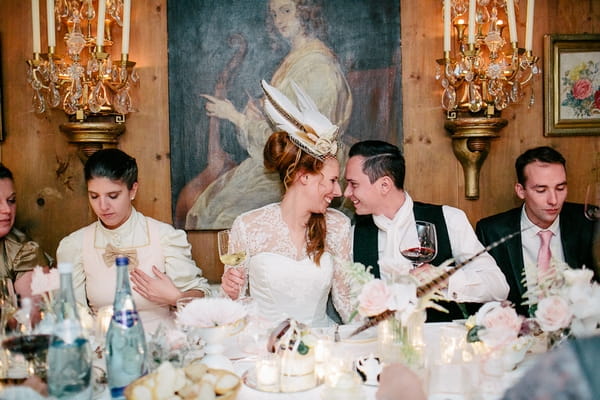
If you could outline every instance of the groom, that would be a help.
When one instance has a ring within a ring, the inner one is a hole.
[[[397,146],[381,141],[369,140],[357,143],[351,147],[345,171],[346,187],[343,195],[352,202],[356,213],[353,245],[354,261],[372,266],[375,277],[390,278],[389,265],[404,259],[399,251],[410,242],[410,229],[415,226],[415,219],[435,223],[438,242],[438,253],[432,264],[437,265],[452,257],[470,256],[484,249],[463,211],[453,207],[414,202],[404,188],[405,166],[404,158]],[[509,287],[504,276],[489,253],[484,253],[453,275],[442,289],[448,301],[440,304],[451,312],[447,314],[428,309],[427,322],[466,318],[457,303],[468,305],[466,313],[472,314],[481,303],[494,300],[503,300],[507,298]],[[427,276],[437,268],[428,264],[411,271],[415,275]]]

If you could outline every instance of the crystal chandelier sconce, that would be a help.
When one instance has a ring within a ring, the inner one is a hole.
[[[463,167],[465,179],[465,196],[469,199],[479,199],[479,171],[491,148],[491,141],[508,122],[500,116],[502,110],[513,104],[521,103],[529,89],[528,104],[534,104],[533,89],[530,84],[533,78],[540,73],[537,64],[538,58],[532,54],[533,21],[535,0],[527,0],[527,12],[524,48],[518,46],[516,15],[519,0],[443,0],[444,40],[444,57],[437,60],[436,79],[440,81],[443,88],[441,105],[446,112],[445,128],[452,134],[454,152]]]
[[[139,78],[134,68],[135,63],[129,60],[129,43],[131,0],[50,0],[46,0],[47,53],[41,53],[40,5],[38,0],[32,0],[33,58],[28,61],[27,76],[33,90],[33,107],[36,113],[43,113],[49,108],[61,108],[69,117],[70,123],[61,125],[60,129],[68,135],[70,141],[79,145],[88,155],[98,148],[116,146],[117,138],[124,130],[125,115],[134,110],[130,94],[131,87],[139,82]],[[120,60],[113,62],[110,50],[115,44],[112,33],[115,24],[122,28]],[[67,57],[59,57],[56,53],[56,33],[63,34]],[[91,129],[94,137],[87,137],[87,132]]]

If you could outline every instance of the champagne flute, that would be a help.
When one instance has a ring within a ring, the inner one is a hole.
[[[600,182],[594,182],[596,183],[589,184],[587,188],[584,207],[585,217],[590,220],[595,221],[600,220]]]
[[[239,269],[246,274],[247,272],[243,264],[247,256],[247,253],[245,249],[240,250],[235,248],[235,245],[230,240],[230,230],[223,230],[218,232],[218,246],[220,261],[228,268],[234,268]],[[238,299],[241,299],[245,297],[246,281],[240,289]]]
[[[418,241],[417,246],[405,249],[401,249],[401,254],[412,262],[414,269],[423,264],[431,262],[435,257],[437,253],[437,242],[436,229],[434,224],[426,221],[416,221],[416,229]]]

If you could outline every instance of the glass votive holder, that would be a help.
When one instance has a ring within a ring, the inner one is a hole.
[[[266,353],[258,356],[255,367],[256,373],[256,381],[257,389],[268,392],[280,392],[280,359],[278,355],[273,353]]]

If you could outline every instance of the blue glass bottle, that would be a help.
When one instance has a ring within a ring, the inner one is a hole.
[[[124,399],[124,388],[130,383],[145,373],[145,364],[146,346],[144,330],[133,300],[129,279],[128,258],[120,255],[115,261],[117,273],[116,290],[113,306],[113,315],[107,332],[105,345],[107,368],[108,385],[110,390],[111,397],[115,399]]]
[[[92,354],[91,347],[80,321],[76,304],[72,282],[72,275],[73,265],[69,263],[59,263],[58,268],[60,276],[60,291],[54,305],[56,317],[56,323],[53,335],[50,340],[47,358],[48,368],[47,377],[49,394],[54,398],[61,399],[75,400],[92,399],[92,391],[91,377],[92,369]]]

